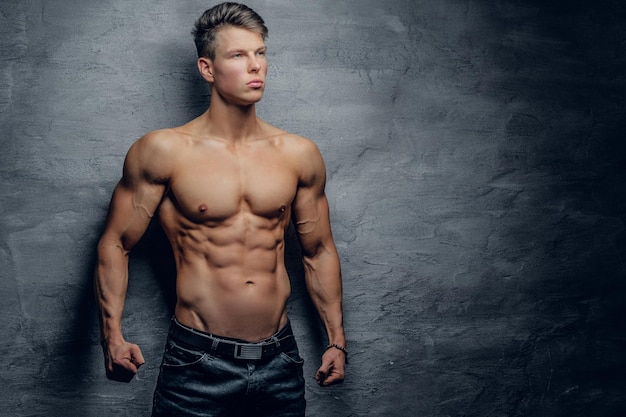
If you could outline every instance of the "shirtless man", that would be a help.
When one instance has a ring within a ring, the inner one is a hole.
[[[194,34],[199,56],[198,69],[211,88],[211,104],[204,114],[180,127],[151,132],[134,143],[127,154],[122,177],[114,190],[105,229],[99,242],[95,286],[100,312],[102,341],[108,378],[129,382],[144,362],[140,347],[125,340],[121,326],[123,306],[127,288],[129,252],[141,238],[156,213],[171,245],[177,270],[176,283],[177,301],[155,394],[153,416],[212,416],[216,415],[304,416],[304,383],[302,365],[285,310],[291,287],[284,262],[285,230],[293,220],[300,241],[307,287],[327,332],[329,343],[315,377],[321,386],[343,381],[347,352],[342,320],[342,290],[339,260],[331,232],[325,186],[325,165],[315,143],[274,127],[257,118],[254,105],[262,98],[267,70],[265,38],[268,32],[262,19],[248,7],[234,3],[224,3],[206,11],[196,23]]]

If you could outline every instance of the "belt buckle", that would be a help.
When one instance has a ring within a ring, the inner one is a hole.
[[[262,345],[255,345],[251,344],[247,345],[241,344],[235,344],[234,357],[235,359],[250,360],[258,360],[262,358],[263,349]]]

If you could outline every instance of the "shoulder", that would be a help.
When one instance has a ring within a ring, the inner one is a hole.
[[[321,159],[322,157],[321,153],[316,143],[312,140],[299,135],[286,132],[280,136],[281,142],[286,152],[299,159],[303,158],[308,159]]]
[[[266,136],[270,139],[293,164],[296,168],[298,172],[302,182],[307,183],[317,180],[323,182],[325,181],[325,167],[322,155],[316,143],[312,140],[307,138],[275,127],[261,121]]]
[[[179,133],[174,129],[163,129],[149,132],[133,143],[130,148],[126,156],[124,167],[125,176],[140,175],[148,180],[161,181],[168,177],[179,149],[184,142]]]
[[[316,183],[321,184],[325,183],[326,174],[324,161],[321,153],[316,143],[310,139],[294,134],[285,134],[283,138],[284,147],[291,160],[295,162],[299,175],[301,184],[306,185],[311,185]]]
[[[311,140],[302,136],[288,132],[284,130],[271,125],[259,119],[263,132],[263,136],[270,139],[271,141],[280,146],[287,152],[303,153],[304,154],[313,153],[320,154],[316,144]]]
[[[181,145],[181,135],[174,129],[162,129],[149,132],[133,143],[129,150],[129,155],[136,154],[150,154],[154,156],[153,154],[165,153],[176,150]]]

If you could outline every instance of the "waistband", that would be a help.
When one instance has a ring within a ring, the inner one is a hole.
[[[278,355],[282,352],[286,352],[294,348],[296,344],[289,320],[283,328],[270,338],[260,342],[252,343],[241,341],[225,339],[211,334],[202,332],[183,325],[176,320],[176,318],[172,318],[169,333],[170,337],[194,349],[206,352],[215,356],[229,359],[252,360],[258,360]]]

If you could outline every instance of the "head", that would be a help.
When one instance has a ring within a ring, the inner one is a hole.
[[[247,6],[242,4],[230,2],[225,2],[211,8],[206,11],[196,22],[192,32],[198,53],[198,57],[205,57],[214,61],[217,38],[217,34],[220,29],[226,26],[232,26],[252,31],[258,33],[264,40],[268,34],[268,30],[264,23],[263,19],[253,10]]]

